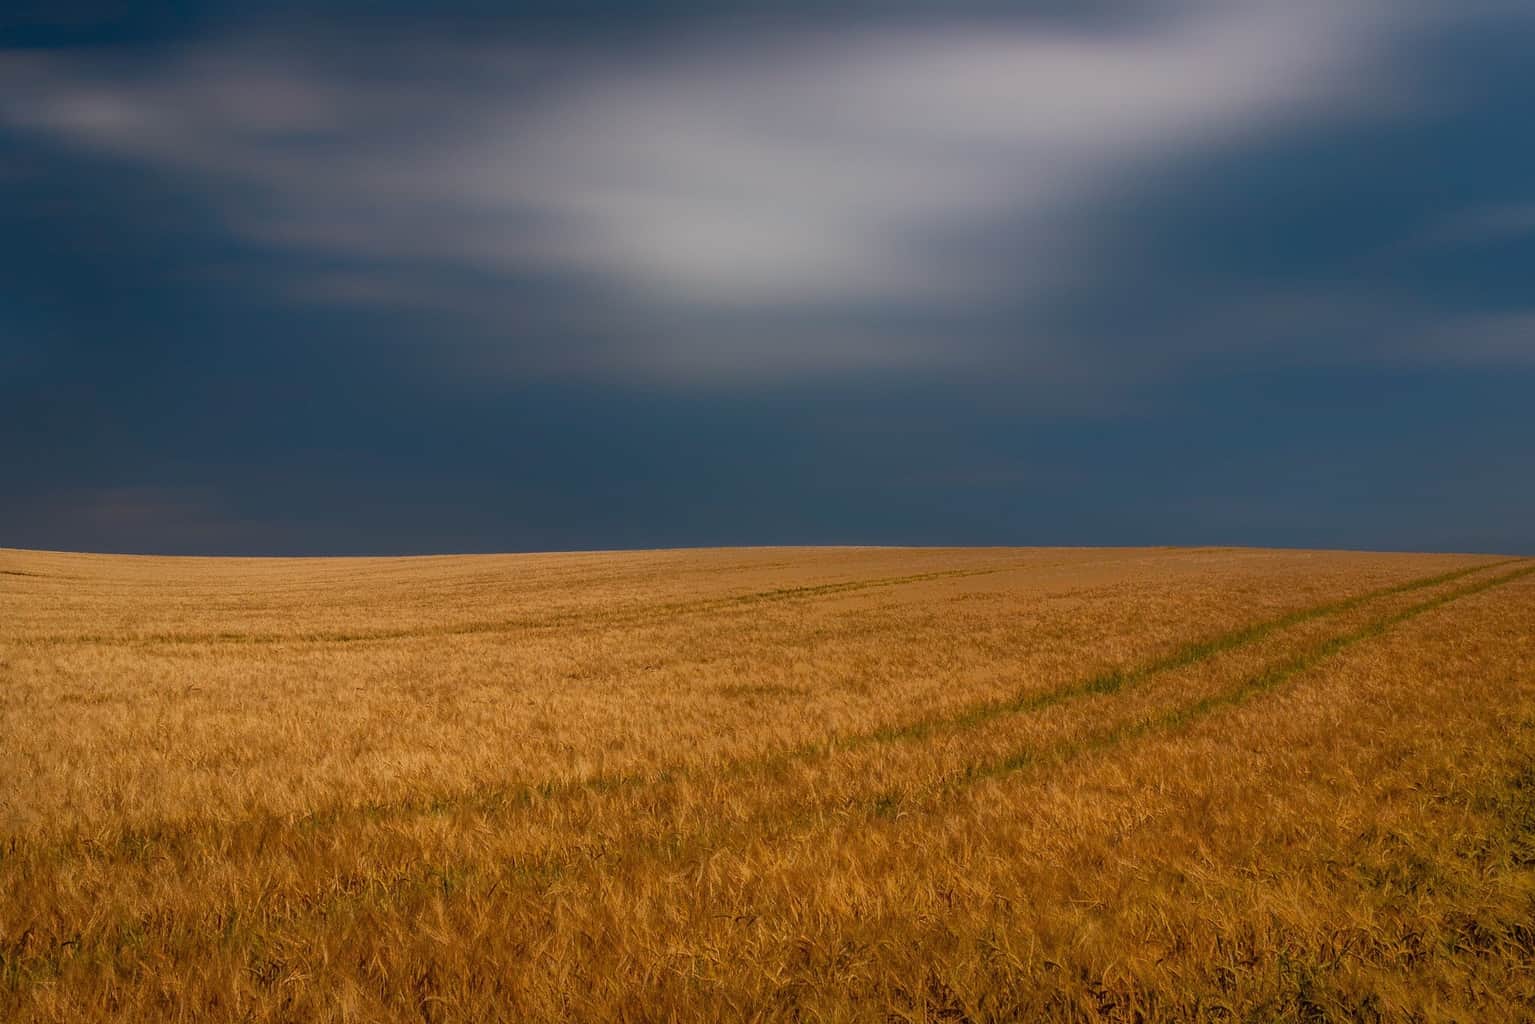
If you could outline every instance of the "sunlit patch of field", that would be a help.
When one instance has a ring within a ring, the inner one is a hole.
[[[163,559],[0,550],[0,1020],[496,1021],[635,1020],[1535,1020],[1535,559],[1220,549],[868,549],[844,547],[325,560]]]

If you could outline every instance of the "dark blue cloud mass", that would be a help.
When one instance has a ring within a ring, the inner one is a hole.
[[[1535,13],[1514,2],[1175,0],[1151,3],[609,4],[97,4],[12,6],[0,21],[0,545],[172,552],[351,553],[764,543],[1133,544],[1223,543],[1535,552],[1535,64]]]

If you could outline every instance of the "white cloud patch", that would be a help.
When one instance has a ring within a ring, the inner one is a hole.
[[[0,119],[79,147],[143,163],[219,196],[229,228],[248,241],[341,264],[305,297],[366,305],[437,302],[410,294],[410,269],[472,272],[492,284],[554,274],[641,308],[780,313],[871,304],[967,307],[1039,292],[1085,272],[1093,242],[1077,212],[1164,161],[1261,131],[1286,117],[1330,117],[1392,101],[1385,29],[1400,4],[1288,3],[1174,4],[1135,29],[1066,31],[1006,20],[925,28],[831,29],[654,42],[627,51],[459,45],[415,46],[359,64],[273,41],[204,46],[154,65],[105,69],[70,58],[5,57],[0,65]],[[797,345],[774,344],[759,330],[651,337],[656,361],[729,372],[880,361],[878,337],[810,329]],[[1022,239],[1001,262],[977,240],[1002,221]],[[933,352],[933,346],[891,340],[887,357]]]
[[[921,31],[787,35],[764,42],[727,39],[712,47],[666,48],[611,66],[598,55],[479,51],[467,55],[481,73],[459,78],[451,71],[466,55],[439,52],[419,79],[432,103],[411,102],[421,67],[373,81],[248,51],[195,53],[167,65],[99,78],[51,60],[18,65],[5,116],[76,142],[179,170],[243,180],[270,190],[275,216],[237,220],[243,229],[276,240],[375,258],[455,258],[492,271],[563,264],[708,299],[792,300],[823,295],[867,295],[954,283],[955,270],[926,258],[919,241],[925,231],[1018,208],[1048,211],[1145,156],[1190,145],[1295,105],[1327,103],[1345,80],[1352,91],[1372,25],[1359,6],[1302,3],[1285,7],[1236,5],[1180,14],[1148,34],[1049,34],[1006,23]],[[530,68],[554,66],[554,80],[541,95],[518,94]],[[445,83],[431,84],[433,66],[449,71]]]

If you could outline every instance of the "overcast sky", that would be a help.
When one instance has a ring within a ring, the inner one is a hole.
[[[1204,0],[1049,2],[420,4],[22,3],[0,10],[0,545],[179,553],[393,553],[724,544],[1230,544],[1535,552],[1535,6],[1503,0]]]

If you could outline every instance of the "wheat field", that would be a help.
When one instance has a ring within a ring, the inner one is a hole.
[[[1535,1019],[1535,559],[1219,549],[834,549],[748,549],[374,559],[181,559],[0,550],[0,1021],[1514,1021]]]

